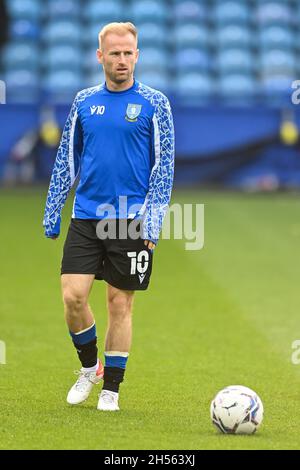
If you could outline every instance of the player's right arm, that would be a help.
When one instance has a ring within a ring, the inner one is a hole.
[[[60,235],[61,212],[70,191],[80,171],[80,162],[83,145],[83,134],[78,112],[79,95],[77,95],[74,101],[63,131],[52,174],[48,191],[46,204],[43,223],[46,237],[52,238],[56,238]]]

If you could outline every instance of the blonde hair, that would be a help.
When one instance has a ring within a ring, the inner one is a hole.
[[[137,29],[133,23],[129,22],[113,22],[104,26],[100,32],[98,38],[99,36],[99,49],[102,49],[102,45],[105,38],[108,33],[114,33],[120,35],[124,35],[128,33],[131,33],[137,41],[138,37],[138,34]]]

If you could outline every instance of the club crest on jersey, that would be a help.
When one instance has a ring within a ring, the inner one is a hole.
[[[137,121],[137,117],[138,117],[141,111],[142,107],[142,105],[136,104],[128,104],[127,108],[126,113],[125,119],[131,122],[133,122]]]

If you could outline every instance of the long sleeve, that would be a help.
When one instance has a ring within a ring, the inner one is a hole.
[[[45,209],[43,225],[45,229],[45,235],[48,237],[58,237],[60,232],[61,212],[68,195],[75,181],[80,169],[80,161],[83,144],[82,130],[78,114],[78,94],[75,99],[65,125],[53,170],[50,182]]]
[[[146,200],[146,208],[143,217],[143,235],[144,239],[150,240],[155,243],[157,243],[162,226],[163,220],[167,211],[170,200],[173,183],[174,171],[174,163],[175,143],[173,119],[170,104],[167,98],[164,96],[156,106],[153,118],[153,149],[155,161],[150,177],[149,184],[149,188]]]

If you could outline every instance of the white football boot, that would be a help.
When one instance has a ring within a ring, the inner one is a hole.
[[[97,408],[98,410],[107,411],[119,411],[118,400],[119,395],[118,393],[107,390],[102,390],[100,396],[99,394],[99,399]]]
[[[69,392],[67,398],[67,402],[72,405],[76,405],[81,403],[85,401],[88,397],[92,390],[93,386],[99,383],[103,377],[104,373],[104,368],[102,363],[99,359],[98,364],[98,368],[96,372],[87,372],[81,369],[80,371],[76,371],[75,374],[80,376],[76,382],[72,387]]]

